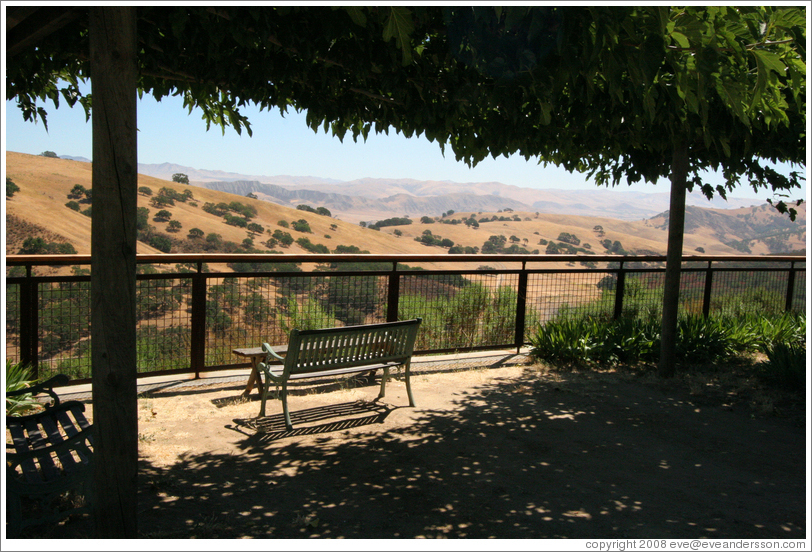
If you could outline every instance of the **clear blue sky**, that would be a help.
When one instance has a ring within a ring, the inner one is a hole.
[[[189,115],[179,98],[165,98],[161,103],[146,95],[138,104],[139,163],[156,164],[168,162],[199,169],[220,170],[249,175],[279,175],[312,176],[346,181],[363,178],[409,178],[419,180],[449,180],[462,183],[496,181],[506,184],[539,189],[595,189],[595,185],[580,174],[573,174],[553,166],[545,167],[519,157],[486,159],[472,169],[456,161],[449,147],[444,158],[438,145],[422,137],[408,139],[394,133],[371,136],[366,142],[355,143],[348,136],[343,143],[322,131],[315,133],[306,126],[304,115],[291,111],[283,118],[278,111],[262,112],[252,107],[242,110],[252,123],[253,136],[239,135],[229,127],[223,135],[219,127],[213,127],[207,132],[198,110]],[[41,123],[25,122],[15,103],[6,101],[4,118],[5,150],[33,154],[49,150],[61,155],[92,157],[91,124],[86,121],[81,107],[70,108],[62,102],[58,110],[49,102],[44,106],[48,114],[48,132]],[[662,181],[655,186],[645,184],[623,185],[615,189],[651,192],[668,192],[668,181]],[[751,188],[741,187],[731,196],[764,200],[772,196],[765,191],[755,194]],[[714,185],[721,183],[721,177],[710,175],[708,181]],[[792,198],[807,196],[805,188]]]

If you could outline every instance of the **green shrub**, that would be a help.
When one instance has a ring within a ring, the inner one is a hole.
[[[11,179],[7,177],[6,180],[6,197],[10,198],[21,189],[16,185]]]
[[[78,202],[73,200],[71,200],[64,205],[67,207],[75,211],[79,212],[80,210],[80,206]]]
[[[295,295],[291,294],[281,302],[282,308],[278,313],[278,323],[285,334],[289,334],[290,330],[295,329],[304,330],[326,328],[336,326],[336,318],[331,308],[326,308],[312,295],[305,296],[301,306]]]
[[[279,244],[283,247],[288,247],[295,241],[290,233],[286,232],[276,229],[272,235],[273,239],[277,240]]]
[[[735,320],[741,334],[740,341],[742,350],[754,352],[756,351],[766,353],[777,345],[782,344],[797,347],[806,345],[806,318],[804,313],[786,313],[776,316],[749,313]]]
[[[225,223],[228,225],[234,226],[242,228],[246,228],[248,225],[248,220],[244,218],[239,216],[235,216],[228,213],[227,212],[224,216]]]
[[[216,205],[214,203],[206,202],[203,207],[203,211],[216,216],[222,216],[228,211],[227,205],[223,209],[220,204]]]
[[[165,236],[158,234],[154,234],[149,239],[149,245],[155,248],[164,253],[170,253],[172,246],[172,240]]]
[[[86,190],[83,186],[79,184],[75,184],[71,190],[66,196],[70,199],[81,199],[85,194]]]
[[[613,365],[617,364],[654,363],[659,358],[660,340],[660,320],[654,316],[648,318],[625,316],[617,320],[586,315],[570,317],[561,316],[537,327],[535,334],[531,336],[532,354],[536,359],[584,365],[599,364]],[[707,319],[697,316],[687,316],[679,318],[676,351],[677,361],[685,363],[717,362],[733,359],[740,351],[732,326],[724,319]]]
[[[138,207],[136,215],[136,229],[140,231],[141,230],[147,230],[149,226],[148,221],[149,214],[149,210],[145,207]]]
[[[137,328],[137,364],[139,373],[159,370],[189,368],[189,355],[191,340],[191,329],[179,326],[171,326],[164,329],[160,329],[151,325],[145,325]]]
[[[806,387],[806,373],[808,369],[806,362],[806,346],[789,345],[784,343],[777,343],[767,349],[766,354],[769,359],[761,364],[760,377],[768,383],[792,390],[803,391]]]
[[[77,253],[72,244],[68,243],[46,242],[42,237],[28,237],[23,243],[23,245],[19,252],[21,254],[75,254]]]
[[[715,362],[732,358],[737,353],[733,341],[730,337],[730,329],[721,318],[706,318],[694,315],[683,317],[678,320],[678,337],[676,347],[677,360],[690,363]]]
[[[313,253],[321,253],[326,254],[330,253],[330,249],[322,244],[317,244],[313,243],[308,239],[310,238],[302,237],[296,240],[297,244],[307,251]]]
[[[307,220],[303,219],[298,220],[291,223],[292,228],[296,231],[304,233],[312,233],[311,229]]]

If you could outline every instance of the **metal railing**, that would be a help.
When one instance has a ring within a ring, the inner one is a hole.
[[[420,354],[522,347],[540,323],[558,316],[590,315],[616,318],[624,315],[660,316],[665,256],[566,255],[328,255],[172,254],[137,256],[137,328],[139,376],[173,373],[196,373],[247,366],[231,352],[234,348],[284,342],[291,327],[325,327],[424,318],[415,351]],[[86,255],[50,256],[19,255],[6,258],[6,357],[32,365],[40,378],[63,372],[82,382],[90,377],[90,257]],[[683,258],[680,312],[705,315],[739,316],[749,312],[805,311],[805,256],[692,256]],[[504,268],[492,268],[484,263],[494,263]]]

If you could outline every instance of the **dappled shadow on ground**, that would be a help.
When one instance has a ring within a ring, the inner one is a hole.
[[[450,389],[454,406],[435,409],[395,409],[383,403],[350,403],[303,413],[294,410],[294,432],[286,432],[278,416],[251,422],[235,419],[233,429],[243,433],[235,448],[187,456],[166,469],[142,459],[140,466],[139,531],[143,537],[398,538],[702,538],[805,538],[805,429],[715,408],[698,407],[685,395],[619,380],[539,381],[530,368],[523,378],[499,380],[470,391]],[[342,425],[352,412],[367,422]]]

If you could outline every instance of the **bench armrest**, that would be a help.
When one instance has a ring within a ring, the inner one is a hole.
[[[69,411],[78,406],[81,412],[85,411],[85,404],[78,401],[69,401],[64,403],[59,403],[55,405],[48,406],[44,409],[24,416],[6,416],[6,424],[7,426],[14,423],[19,424],[23,424],[30,421],[36,422],[40,419],[46,417],[52,417],[56,412],[65,411]]]
[[[58,374],[45,381],[30,387],[23,388],[13,391],[7,392],[6,397],[30,394],[34,396],[40,393],[46,393],[51,396],[54,401],[52,407],[56,407],[60,402],[58,395],[53,391],[53,387],[66,385],[69,381],[69,377],[64,374]]]
[[[263,351],[267,353],[266,362],[261,362],[256,366],[266,374],[266,382],[271,381],[277,383],[281,383],[287,379],[284,373],[280,376],[274,375],[270,370],[268,361],[274,358],[284,364],[285,359],[275,352],[268,343],[263,343],[262,347]]]
[[[266,363],[268,359],[267,354],[271,355],[277,360],[284,362],[284,358],[275,352],[271,346],[267,343],[263,343],[262,347],[262,351],[266,354]]]

